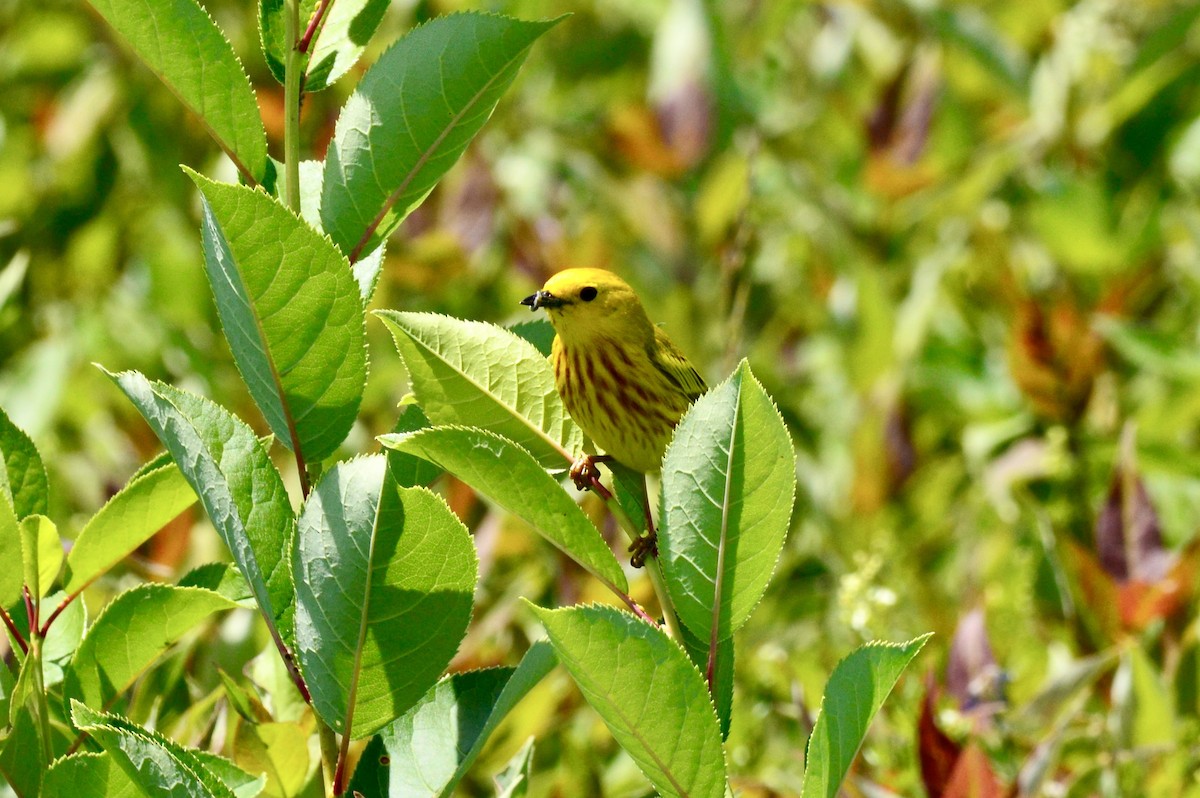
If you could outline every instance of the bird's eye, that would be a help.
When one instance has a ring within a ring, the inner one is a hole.
[[[595,299],[598,294],[598,289],[592,286],[587,286],[580,290],[580,298],[586,302],[590,302]]]

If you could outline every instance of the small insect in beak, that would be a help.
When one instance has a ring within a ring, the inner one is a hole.
[[[549,292],[544,290],[540,290],[535,293],[521,300],[520,304],[531,307],[531,311],[535,311],[541,308],[555,308],[563,306],[564,302]]]

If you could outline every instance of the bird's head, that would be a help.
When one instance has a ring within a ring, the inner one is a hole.
[[[575,268],[565,270],[552,276],[540,290],[520,302],[534,310],[545,308],[557,333],[565,340],[583,340],[594,337],[619,337],[652,333],[652,328],[638,298],[630,286],[614,273],[597,268]]]

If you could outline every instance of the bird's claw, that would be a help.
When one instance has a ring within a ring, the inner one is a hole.
[[[581,454],[573,463],[569,470],[569,475],[577,489],[586,490],[590,488],[592,483],[600,479],[601,473],[595,463],[596,458],[592,455]]]
[[[657,534],[651,533],[638,538],[631,543],[627,550],[632,553],[630,561],[631,565],[636,568],[640,568],[644,566],[646,558],[649,556],[657,557],[658,553],[657,544]]]

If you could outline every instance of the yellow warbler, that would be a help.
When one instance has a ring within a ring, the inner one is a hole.
[[[570,474],[581,488],[598,475],[594,463],[610,458],[639,472],[658,472],[672,431],[687,407],[707,389],[702,377],[662,330],[652,324],[632,288],[616,275],[603,269],[581,268],[562,271],[550,278],[542,289],[521,301],[533,310],[545,308],[556,333],[551,355],[557,388],[570,415],[606,455],[579,457]],[[647,507],[647,524],[651,534],[648,546],[653,547],[653,531]]]

